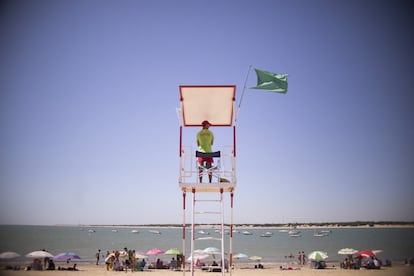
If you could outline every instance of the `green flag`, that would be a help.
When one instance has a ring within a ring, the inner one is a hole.
[[[287,75],[285,74],[278,74],[265,71],[257,69],[255,69],[257,76],[257,86],[249,88],[252,89],[261,89],[275,92],[286,93],[287,91],[288,84],[287,79]]]

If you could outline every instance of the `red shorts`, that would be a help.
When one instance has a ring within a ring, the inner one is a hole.
[[[198,162],[201,162],[199,163],[204,162],[213,163],[213,158],[211,157],[202,158],[204,157],[198,157]]]

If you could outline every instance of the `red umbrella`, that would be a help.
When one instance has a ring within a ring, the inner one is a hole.
[[[375,253],[371,250],[361,250],[363,251],[359,251],[357,254],[357,258],[367,258],[375,256]]]

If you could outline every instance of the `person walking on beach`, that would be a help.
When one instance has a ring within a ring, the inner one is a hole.
[[[202,123],[202,129],[198,132],[196,136],[198,149],[199,152],[207,153],[212,152],[212,146],[214,141],[214,137],[213,133],[208,129],[211,125],[209,121],[205,120]],[[200,183],[202,183],[202,177],[203,167],[209,169],[211,168],[213,162],[213,158],[211,157],[204,158],[199,156],[198,160],[199,164],[199,175]],[[212,181],[212,174],[210,171],[208,175],[209,179],[210,184]]]
[[[305,265],[306,263],[306,256],[304,252],[304,251],[301,252],[302,258],[302,265]]]
[[[99,263],[100,257],[100,251],[102,250],[98,249],[98,252],[96,254],[96,265],[100,264]]]

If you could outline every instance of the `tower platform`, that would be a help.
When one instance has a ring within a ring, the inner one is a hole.
[[[181,188],[182,192],[197,192],[220,193],[221,191],[226,192],[232,192],[236,189],[236,185],[229,183],[182,183],[178,185]]]

